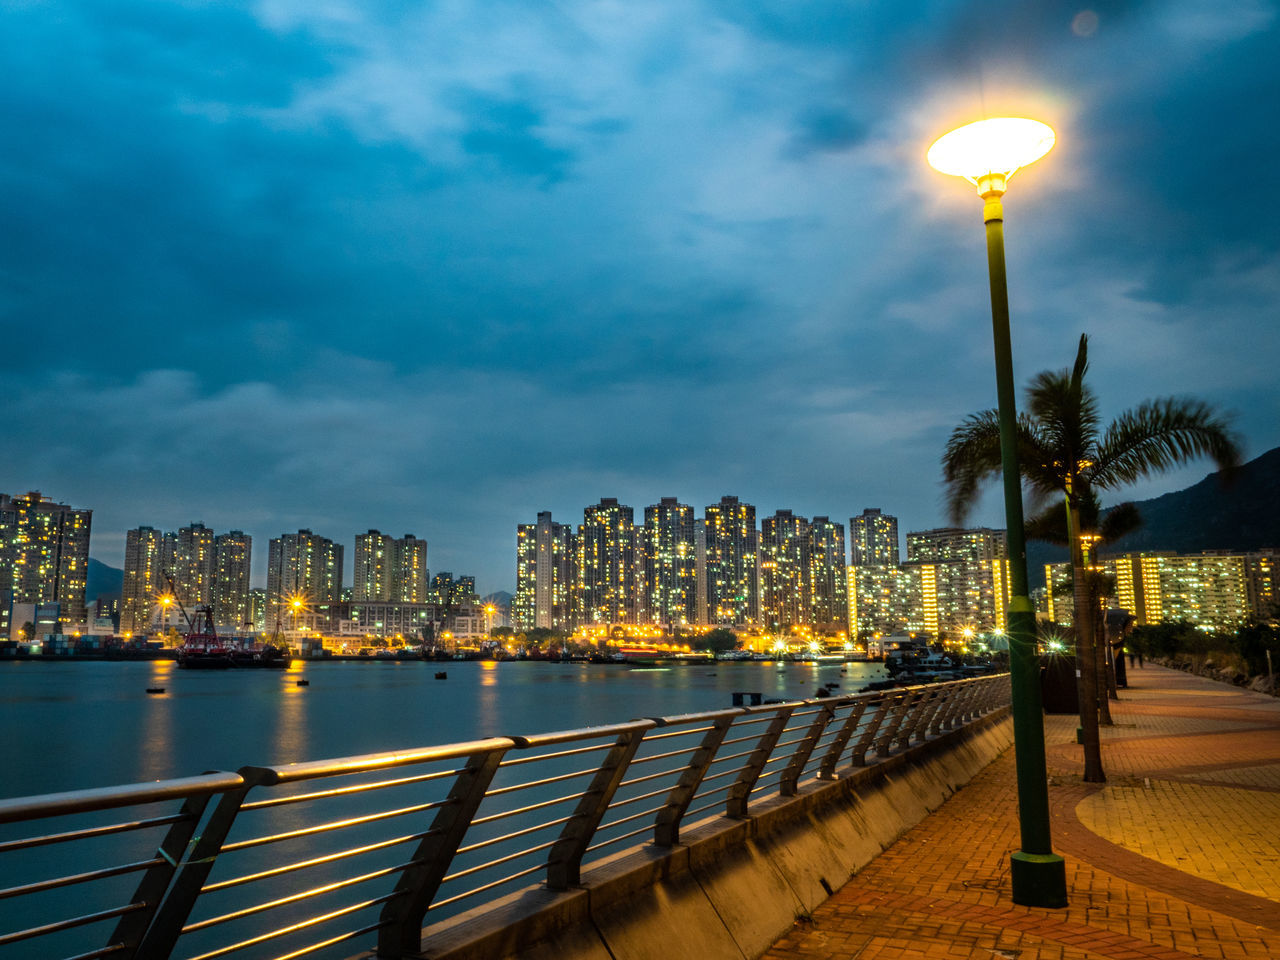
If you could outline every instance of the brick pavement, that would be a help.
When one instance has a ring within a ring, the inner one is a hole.
[[[1058,911],[1017,906],[1009,898],[1009,856],[1018,846],[1013,756],[1010,750],[858,874],[765,954],[767,960],[1016,958],[1022,960],[1148,960],[1280,958],[1280,701],[1159,667],[1129,671],[1130,687],[1111,708],[1117,725],[1104,731],[1105,786],[1082,783],[1082,749],[1074,742],[1076,721],[1064,716],[1045,719],[1054,848],[1066,858],[1069,907]]]

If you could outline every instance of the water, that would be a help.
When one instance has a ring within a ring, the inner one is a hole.
[[[851,693],[885,674],[878,664],[833,664],[726,662],[640,670],[624,666],[538,662],[300,662],[288,670],[184,671],[169,662],[13,662],[0,662],[0,729],[5,730],[5,770],[0,796],[11,797],[194,775],[211,770],[234,770],[246,764],[270,765],[427,746],[494,736],[545,732],[728,707],[733,691],[760,691],[767,698],[794,699],[812,696],[821,683],[840,683],[839,693]],[[148,687],[165,687],[164,695],[146,694]],[[440,669],[448,672],[448,680],[434,679]]]
[[[734,691],[758,691],[766,698],[793,700],[813,695],[819,685],[839,684],[838,693],[852,693],[884,673],[879,665],[734,662],[637,669],[616,665],[468,662],[300,662],[288,670],[184,671],[167,662],[0,662],[0,722],[7,733],[2,796],[18,796],[187,776],[203,772],[401,750],[493,736],[539,733],[730,707]],[[159,832],[114,835],[84,843],[35,848],[6,857],[17,883],[150,857]],[[320,801],[314,809],[288,805],[240,815],[230,839],[267,834],[424,801],[417,786]],[[135,878],[128,877],[0,902],[0,932],[127,903]],[[213,880],[383,839],[388,825],[370,825],[298,841],[250,849],[220,857]],[[203,897],[192,919],[205,918],[289,891],[271,885],[261,894],[246,886]],[[111,924],[97,924],[40,941],[45,956],[66,955],[103,945]],[[311,870],[289,880],[297,890],[396,862],[382,854]],[[480,814],[571,793],[586,784],[574,781],[501,798]],[[569,813],[542,809],[523,819],[496,823],[469,834],[467,842]],[[327,907],[323,900],[258,916],[264,928],[296,921]],[[228,943],[228,932],[216,929],[186,936],[179,957]],[[652,751],[692,749],[701,735],[691,731],[684,739],[655,741]],[[122,813],[106,811],[57,828],[115,822]],[[30,957],[31,942],[0,947],[0,960]],[[249,960],[278,955],[275,943],[236,954]],[[473,859],[482,866],[507,848],[477,851]],[[0,841],[26,834],[21,824],[0,829]],[[357,887],[342,894],[333,907],[364,897]],[[390,836],[427,824],[412,817],[406,826],[392,825]],[[345,941],[323,956],[349,956],[354,947]],[[480,882],[505,876],[505,867],[473,878]],[[576,755],[566,760],[568,770],[591,765]],[[506,772],[514,779],[532,773],[517,765]],[[375,880],[367,896],[383,894],[385,887]],[[165,694],[146,694],[148,687],[164,687]],[[320,933],[299,933],[300,943]]]

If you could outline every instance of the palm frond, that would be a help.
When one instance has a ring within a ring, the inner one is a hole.
[[[954,429],[947,443],[942,459],[945,499],[948,515],[953,523],[961,524],[976,501],[980,486],[988,479],[1000,473],[1001,467],[1000,433],[998,415],[995,410],[987,410],[969,416]]]
[[[1058,477],[1056,484],[1058,489],[1066,489],[1068,479],[1074,476],[1082,464],[1093,460],[1100,422],[1096,398],[1083,380],[1088,368],[1087,335],[1081,335],[1075,364],[1071,370],[1045,371],[1032,378],[1026,393],[1026,405],[1044,441],[1045,448],[1054,451],[1053,464],[1046,464]]]
[[[1220,469],[1231,470],[1238,466],[1242,456],[1239,441],[1229,427],[1228,419],[1217,414],[1208,404],[1192,399],[1165,398],[1144,403],[1118,417],[1107,429],[1098,447],[1093,467],[1089,471],[1090,481],[1100,488],[1111,488],[1131,483],[1206,455],[1212,458]]]
[[[1109,509],[1101,518],[1098,531],[1102,538],[1103,543],[1110,544],[1139,528],[1143,522],[1140,511],[1133,502],[1124,502]]]

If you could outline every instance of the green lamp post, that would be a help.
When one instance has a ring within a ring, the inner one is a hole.
[[[1021,846],[1011,857],[1012,900],[1020,905],[1059,908],[1067,905],[1064,861],[1051,848],[1043,724],[1034,612],[1029,596],[1021,488],[1017,446],[1017,420],[1010,336],[1004,250],[1002,198],[1012,173],[1045,155],[1054,146],[1055,134],[1047,125],[1030,119],[994,118],[965,125],[939,138],[928,150],[928,163],[940,172],[964,178],[975,185],[982,200],[987,242],[1010,578],[1010,597],[1007,617]]]

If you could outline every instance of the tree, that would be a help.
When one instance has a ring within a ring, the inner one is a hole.
[[[729,652],[739,648],[740,642],[736,634],[728,628],[719,627],[710,631],[701,637],[698,642],[700,647],[713,653]]]
[[[1148,401],[1120,415],[1103,430],[1094,393],[1086,384],[1088,336],[1081,336],[1073,369],[1043,372],[1032,378],[1017,428],[1020,473],[1034,508],[1043,513],[1055,497],[1063,497],[1067,537],[1074,576],[1074,614],[1081,681],[1081,723],[1084,735],[1086,782],[1105,782],[1098,731],[1097,678],[1093,614],[1085,576],[1078,575],[1089,567],[1085,544],[1098,535],[1097,510],[1089,518],[1089,507],[1097,505],[1097,491],[1110,491],[1207,455],[1224,471],[1239,465],[1240,447],[1225,418],[1200,400],[1172,398]],[[976,501],[981,484],[1001,473],[998,413],[989,409],[969,417],[952,432],[942,459],[949,511],[954,522],[961,523]]]

